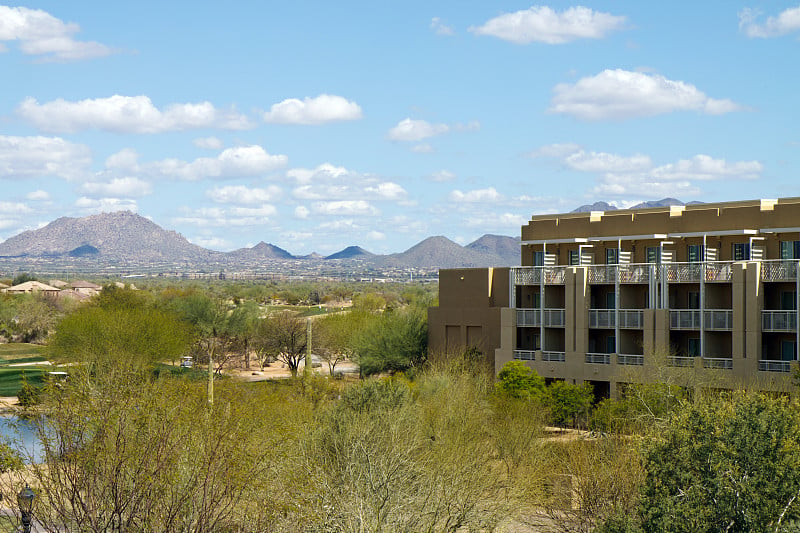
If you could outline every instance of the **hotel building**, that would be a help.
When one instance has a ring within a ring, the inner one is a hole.
[[[534,216],[521,230],[521,266],[516,268],[454,269],[440,271],[439,306],[429,310],[429,344],[432,352],[473,346],[482,352],[497,372],[507,361],[521,360],[546,378],[592,383],[598,396],[614,395],[620,383],[667,378],[716,388],[749,387],[778,391],[792,390],[800,337],[797,318],[800,278],[800,197],[628,210]]]

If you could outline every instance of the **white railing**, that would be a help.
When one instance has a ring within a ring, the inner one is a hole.
[[[565,362],[565,352],[543,351],[542,354],[542,361],[557,362]]]
[[[535,361],[535,350],[514,350],[513,355],[513,360],[522,360]]]
[[[700,281],[702,274],[702,263],[673,263],[663,265],[666,272],[667,281],[671,283],[692,282],[696,283]]]
[[[779,372],[786,373],[790,372],[790,362],[786,361],[768,360],[759,360],[759,366],[758,370],[768,372]]]
[[[514,284],[518,286],[522,286],[539,285],[543,279],[546,284],[564,284],[566,271],[567,267],[563,266],[548,266],[544,267],[517,267],[513,268],[513,276]]]
[[[639,366],[644,365],[644,355],[617,354],[617,363],[620,365],[628,365]]]
[[[543,309],[543,327],[565,327],[565,309],[552,308],[550,309]]]
[[[728,282],[732,280],[732,268],[733,262],[706,262],[703,269],[706,282]]]
[[[705,310],[704,327],[706,330],[727,331],[732,330],[732,310],[725,310],[718,309],[714,310]]]
[[[678,330],[685,329],[695,330],[700,329],[701,314],[700,310],[690,309],[692,310],[681,309],[683,310],[670,310],[670,329],[674,329]]]
[[[615,328],[615,310],[611,309],[589,309],[589,328]]]
[[[667,365],[671,367],[680,367],[684,368],[689,367],[693,367],[695,359],[694,357],[678,356],[667,356]]]
[[[594,265],[588,267],[588,283],[606,283],[610,284],[615,283],[617,269],[616,265]]]
[[[764,310],[762,313],[762,332],[794,332],[797,328],[797,311],[792,311]]]
[[[544,282],[547,284],[564,284],[566,275],[566,267],[542,267],[542,274],[544,277]]]
[[[517,309],[517,326],[541,326],[540,313],[540,309]]]
[[[636,309],[619,309],[619,327],[623,329],[643,329],[643,311]]]
[[[585,353],[585,362],[593,364],[611,364],[611,354],[595,353]]]
[[[703,364],[704,368],[717,369],[724,369],[729,370],[733,368],[733,360],[730,358],[711,358],[703,357]]]
[[[794,281],[797,277],[798,261],[787,260],[771,261],[761,261],[761,281]]]
[[[652,264],[630,264],[626,265],[618,265],[619,273],[619,279],[620,283],[649,283]]]

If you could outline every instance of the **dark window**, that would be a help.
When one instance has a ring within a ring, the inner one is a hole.
[[[750,260],[750,247],[749,243],[733,243],[732,246],[732,260],[736,261]]]
[[[796,293],[792,291],[781,291],[781,310],[792,310],[796,309]]]
[[[787,260],[800,259],[800,241],[780,241],[780,258],[783,260]]]
[[[695,291],[689,291],[688,294],[688,309],[700,309],[700,293]]]
[[[570,250],[569,253],[569,265],[573,266],[581,264],[580,263],[580,255],[578,250]]]
[[[658,264],[661,263],[661,247],[648,247],[646,252],[647,256],[646,263],[654,263]]]
[[[609,291],[606,295],[606,309],[615,309],[616,306],[615,301],[615,293]]]
[[[783,340],[781,343],[781,360],[786,361],[791,361],[795,360],[795,347],[796,349],[795,341],[791,341]]]
[[[532,308],[539,308],[541,299],[540,296],[540,292],[539,294],[538,292],[533,294],[533,299]]]
[[[688,262],[700,262],[704,260],[703,255],[703,245],[688,245]]]
[[[606,353],[615,353],[616,351],[616,339],[614,335],[607,337],[607,340]]]
[[[688,341],[687,352],[688,356],[693,357],[700,356],[700,338],[689,338]]]
[[[542,251],[537,251],[533,252],[533,266],[544,266],[544,252]]]
[[[619,263],[619,249],[615,248],[606,248],[606,264],[611,265],[615,265]]]

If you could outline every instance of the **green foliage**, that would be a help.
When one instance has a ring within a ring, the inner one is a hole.
[[[550,410],[553,424],[560,426],[586,426],[593,398],[592,386],[588,383],[577,385],[558,380],[552,383],[547,387],[545,403]]]
[[[392,373],[418,369],[427,361],[427,316],[419,309],[403,309],[393,312],[382,314],[364,328],[355,340],[355,351],[363,375],[370,375],[386,372]]]
[[[42,395],[42,389],[34,386],[28,381],[24,373],[23,372],[21,387],[17,395],[19,405],[24,408],[28,408],[37,405],[41,401]]]
[[[542,401],[544,397],[545,385],[545,380],[521,361],[510,361],[504,364],[498,375],[498,381],[495,386],[498,392],[510,397],[520,399],[530,399]]]
[[[33,274],[29,273],[21,273],[13,278],[12,283],[12,287],[30,281],[37,281],[37,278]]]
[[[646,478],[643,489],[641,507],[642,524],[644,532],[765,532],[778,530],[778,521],[796,520],[800,515],[800,411],[796,403],[752,394],[737,394],[732,398],[716,398],[683,406],[660,436],[650,441],[645,454]]]
[[[622,391],[620,399],[604,399],[597,406],[593,415],[593,426],[599,430],[642,434],[659,427],[669,420],[674,412],[683,402],[688,400],[687,390],[680,387],[663,383],[630,384]]]

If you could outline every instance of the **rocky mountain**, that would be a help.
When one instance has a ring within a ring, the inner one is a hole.
[[[253,247],[249,248],[243,248],[235,250],[226,254],[229,259],[236,260],[243,260],[284,259],[295,259],[296,257],[289,252],[272,244],[262,241]]]
[[[660,200],[652,201],[646,201],[632,206],[630,209],[640,209],[662,207],[677,205],[691,205],[700,204],[703,202],[693,201],[685,203],[677,199],[668,197]],[[592,204],[587,204],[580,206],[572,211],[574,213],[580,213],[594,211],[613,211],[618,209],[618,208],[606,202],[599,201]]]
[[[512,237],[497,235],[487,234],[469,244],[465,248],[488,254],[492,254],[498,256],[503,259],[502,266],[511,266],[518,265],[520,261],[520,239]]]
[[[581,213],[595,211],[609,211],[616,210],[616,207],[606,202],[602,201],[598,201],[591,204],[585,204],[580,206],[572,211],[572,213]]]
[[[13,237],[0,244],[0,257],[67,257],[71,254],[84,257],[93,257],[104,260],[130,260],[160,262],[166,261],[175,262],[185,261],[194,262],[207,260],[218,254],[191,243],[177,232],[165,230],[148,219],[128,211],[113,212],[78,218],[62,217],[39,229],[27,231]]]
[[[325,257],[326,260],[341,259],[367,259],[376,255],[358,246],[350,246],[338,252]]]
[[[436,236],[427,238],[404,252],[385,256],[381,262],[386,266],[397,267],[444,268],[474,267],[501,266],[505,264],[502,258],[494,254],[473,250],[462,246],[443,236]]]

